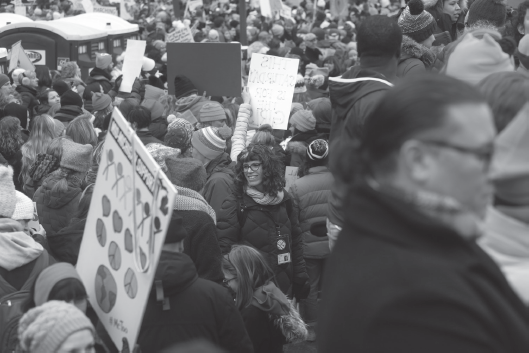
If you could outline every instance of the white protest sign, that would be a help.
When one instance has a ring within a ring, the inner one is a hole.
[[[177,28],[172,32],[167,34],[166,37],[166,42],[170,43],[175,42],[194,42],[193,36],[191,31],[189,27],[186,26],[182,28]]]
[[[121,85],[119,89],[120,92],[130,93],[136,78],[138,77],[141,72],[146,45],[146,41],[127,39],[127,45],[124,60],[122,71],[123,75],[123,79]]]
[[[272,11],[270,3],[270,0],[259,0],[260,7],[261,11],[261,15],[265,17],[272,17]]]
[[[280,12],[280,16],[286,18],[291,18],[292,16],[292,9],[288,6],[284,4],[282,4],[282,8]]]
[[[254,53],[252,57],[250,71],[248,78],[248,86],[251,94],[253,114],[250,119],[250,124],[257,125],[269,124],[275,129],[287,129],[288,122],[297,74],[298,68],[299,60]]]
[[[176,191],[117,108],[115,108],[101,155],[101,160],[89,210],[76,268],[86,288],[90,303],[118,349],[121,352],[126,342],[132,349],[137,339],[167,230],[171,218]]]
[[[299,178],[298,175],[298,167],[287,166],[285,172],[285,183],[286,181],[285,189],[289,192],[290,188],[295,181]]]
[[[203,0],[189,0],[187,6],[189,11],[194,12],[198,7],[203,6]]]
[[[11,46],[8,72],[18,67],[22,68],[28,71],[35,71],[35,68],[31,61],[28,57],[23,48],[20,40]]]

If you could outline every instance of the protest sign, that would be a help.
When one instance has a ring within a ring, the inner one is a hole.
[[[11,46],[8,72],[18,67],[22,68],[28,71],[35,71],[35,67],[30,60],[24,50],[20,40]]]
[[[130,93],[135,80],[141,72],[146,45],[146,41],[127,39],[127,45],[124,60],[122,71],[123,75],[123,79],[121,85],[119,89],[120,92]]]
[[[167,34],[166,37],[166,42],[168,43],[179,42],[183,43],[190,42],[194,42],[193,36],[191,31],[189,27],[186,26],[182,28],[177,28],[172,32]]]
[[[111,14],[109,15],[119,16],[118,12],[116,7],[105,6],[101,6],[96,4],[93,7],[93,12],[100,13]]]
[[[342,19],[347,18],[348,12],[349,2],[346,0],[331,0],[330,3],[330,11],[333,16],[337,17],[342,18]]]
[[[286,181],[285,188],[288,192],[293,183],[299,178],[298,175],[298,167],[287,166],[285,172],[285,183]]]
[[[115,108],[101,154],[101,159],[87,219],[76,268],[86,289],[90,303],[119,351],[123,350],[123,344],[133,348],[137,339],[167,230],[171,218],[176,191],[117,108]]]
[[[280,12],[280,16],[284,18],[291,18],[292,16],[292,9],[288,6],[283,4]]]
[[[254,53],[252,57],[248,81],[252,102],[252,107],[253,113],[250,119],[250,123],[256,125],[269,124],[275,129],[281,129],[286,130],[288,122],[297,74],[299,62],[299,59],[291,59]]]
[[[199,94],[205,93],[209,96],[221,96],[240,97],[241,93],[241,47],[240,43],[167,43],[167,50],[169,94],[174,94],[174,79],[176,75],[186,75],[197,89]]]

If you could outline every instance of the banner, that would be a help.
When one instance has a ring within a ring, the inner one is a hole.
[[[252,57],[248,81],[252,102],[252,107],[253,113],[250,119],[252,124],[260,125],[265,124],[269,124],[275,129],[281,129],[286,130],[287,128],[298,68],[299,63],[299,59],[291,59],[254,53]]]
[[[90,303],[119,351],[126,345],[132,348],[137,339],[167,230],[171,218],[176,191],[117,108],[115,108],[101,155],[101,160],[89,210],[76,268],[86,288]]]
[[[140,75],[146,46],[146,41],[127,39],[127,43],[125,55],[123,65],[122,71],[123,75],[123,79],[121,85],[119,89],[120,92],[130,93],[136,78]]]
[[[18,67],[22,68],[28,71],[35,71],[35,68],[31,61],[26,54],[21,44],[21,40],[12,45],[10,53],[10,58],[8,72],[10,72],[14,69]]]
[[[191,31],[189,27],[185,26],[187,27],[180,28],[176,28],[173,32],[167,34],[166,37],[166,42],[169,43],[179,42],[182,43],[194,42],[194,39]]]

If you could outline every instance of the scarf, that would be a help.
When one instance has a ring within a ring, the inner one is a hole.
[[[21,267],[36,259],[43,251],[43,247],[32,238],[22,231],[18,231],[14,232],[0,232],[0,266],[8,271]]]
[[[282,191],[278,192],[277,196],[272,196],[268,194],[265,194],[261,192],[256,189],[246,185],[245,189],[245,193],[249,196],[257,203],[261,205],[276,205],[282,202],[282,201],[284,197],[284,191]]]
[[[199,193],[193,190],[175,185],[173,184],[177,191],[173,208],[175,210],[193,210],[206,212],[213,220],[216,225],[216,216],[215,212],[211,206],[207,202]]]

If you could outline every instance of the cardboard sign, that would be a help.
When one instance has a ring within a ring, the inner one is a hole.
[[[133,348],[137,339],[167,230],[171,218],[176,191],[117,108],[115,108],[102,152],[102,157],[87,219],[76,268],[86,288],[90,303],[119,351],[126,345]]]
[[[240,43],[167,43],[167,50],[169,94],[174,94],[174,77],[177,75],[186,75],[198,90],[199,95],[206,91],[206,96],[221,96],[240,97],[241,93],[241,47]]]
[[[146,41],[127,39],[127,45],[124,60],[122,71],[123,75],[123,79],[121,85],[119,89],[120,92],[130,93],[136,78],[138,77],[141,72],[146,45]]]
[[[299,178],[297,173],[299,168],[297,167],[287,166],[285,172],[285,179],[286,183],[285,188],[289,192],[290,188],[294,182],[296,180]]]
[[[18,67],[22,68],[28,71],[35,71],[35,68],[31,61],[26,54],[21,44],[21,40],[12,45],[10,54],[11,53],[9,65],[8,72]]]
[[[275,129],[281,129],[286,130],[287,128],[298,68],[299,60],[253,53],[252,57],[250,71],[248,78],[248,85],[252,99],[252,114],[250,124],[255,125],[269,124]]]
[[[186,43],[190,42],[194,42],[193,36],[191,30],[187,26],[183,28],[177,28],[172,32],[167,34],[166,37],[166,42],[168,43],[177,42]]]

